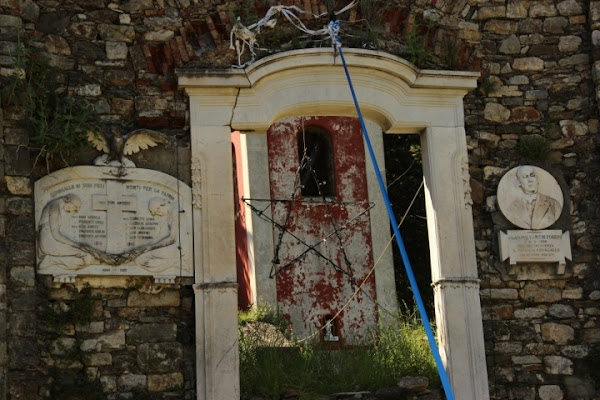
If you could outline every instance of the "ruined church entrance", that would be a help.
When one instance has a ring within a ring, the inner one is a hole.
[[[239,399],[237,345],[237,298],[232,168],[230,136],[235,129],[244,132],[244,150],[249,156],[265,147],[266,132],[273,123],[286,118],[302,116],[330,116],[355,117],[355,111],[341,64],[328,49],[304,49],[274,55],[263,59],[242,70],[179,71],[178,83],[189,94],[192,150],[192,162],[196,313],[197,383],[199,399]],[[417,133],[421,136],[425,195],[439,348],[457,399],[484,400],[489,398],[474,240],[462,98],[465,94],[476,87],[477,74],[465,72],[419,70],[404,60],[384,53],[348,48],[346,60],[369,132],[374,129],[387,134]],[[266,162],[243,166],[250,185],[260,185],[269,168]],[[257,285],[263,280],[256,276]]]

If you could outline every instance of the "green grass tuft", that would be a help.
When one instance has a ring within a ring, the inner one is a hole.
[[[305,342],[297,345],[287,343],[282,346],[279,340],[273,344],[265,343],[261,332],[247,330],[240,327],[240,376],[242,396],[246,398],[258,396],[268,399],[279,399],[282,394],[291,390],[298,392],[302,399],[317,399],[333,393],[352,391],[372,391],[380,388],[394,386],[402,376],[426,376],[433,386],[440,385],[435,364],[420,320],[412,316],[400,316],[396,325],[377,328],[373,330],[371,339],[359,346],[340,349],[329,349],[317,344]],[[246,317],[243,324],[250,324]]]

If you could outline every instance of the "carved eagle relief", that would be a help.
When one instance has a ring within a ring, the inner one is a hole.
[[[96,132],[88,131],[87,138],[97,150],[107,153],[95,159],[94,165],[114,165],[130,167],[135,167],[135,163],[123,156],[133,154],[146,149],[157,146],[159,144],[170,144],[172,140],[166,135],[157,131],[146,129],[138,129],[124,135],[120,133],[117,129],[112,129],[111,132]]]

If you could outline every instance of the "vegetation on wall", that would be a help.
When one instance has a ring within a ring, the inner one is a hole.
[[[527,159],[531,160],[540,161],[544,161],[548,154],[550,147],[550,140],[538,134],[533,134],[531,135],[523,136],[519,138],[517,145],[517,150],[521,156]]]
[[[66,165],[70,165],[83,150],[89,148],[86,134],[88,130],[96,131],[100,125],[92,105],[85,98],[69,96],[58,82],[59,71],[51,65],[48,58],[40,51],[34,48],[25,47],[19,43],[17,47],[16,61],[14,72],[0,81],[2,88],[0,92],[3,107],[15,107],[21,116],[20,122],[24,129],[28,131],[30,139],[29,146],[35,156],[36,163],[41,160],[45,160],[47,167],[54,160],[59,161]]]

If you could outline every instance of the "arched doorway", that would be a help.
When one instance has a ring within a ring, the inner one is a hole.
[[[179,86],[185,89],[190,98],[194,200],[197,349],[197,378],[200,399],[239,399],[237,383],[235,257],[232,169],[230,132],[240,130],[252,141],[245,151],[254,151],[253,142],[261,140],[273,122],[287,117],[308,116],[356,116],[340,60],[328,49],[307,49],[282,53],[262,59],[243,70],[178,71]],[[371,126],[388,134],[417,133],[421,134],[433,286],[435,290],[436,320],[441,354],[457,398],[465,400],[484,400],[489,398],[472,219],[462,98],[467,92],[475,87],[478,74],[466,72],[419,70],[405,60],[385,53],[348,48],[344,53],[363,114]],[[264,164],[252,169],[257,174],[268,173]]]

